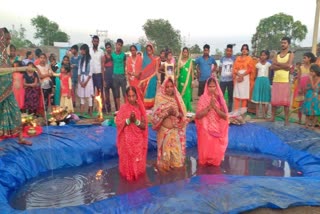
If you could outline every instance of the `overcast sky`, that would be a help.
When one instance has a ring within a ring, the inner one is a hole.
[[[31,18],[42,15],[55,22],[60,26],[60,29],[70,35],[70,44],[82,42],[90,44],[90,34],[96,34],[96,30],[107,30],[109,38],[115,40],[119,37],[123,38],[126,44],[136,42],[139,37],[145,37],[142,27],[147,19],[155,19],[162,18],[168,20],[172,24],[173,28],[181,31],[181,35],[186,41],[187,45],[199,44],[201,47],[206,43],[210,44],[212,51],[218,48],[222,51],[228,43],[236,43],[236,52],[242,44],[247,43],[251,46],[251,37],[255,32],[260,20],[281,12],[293,16],[294,20],[299,20],[308,27],[308,33],[305,40],[300,43],[301,46],[312,46],[312,40],[315,14],[316,0],[269,0],[265,1],[255,0],[225,0],[221,1],[207,0],[183,0],[185,1],[163,0],[156,1],[150,0],[107,0],[102,3],[98,1],[90,1],[60,0],[51,1],[41,0],[28,0],[18,6],[20,1],[16,1],[0,0],[1,25],[3,25],[10,29],[15,25],[17,29],[21,23],[27,30],[27,38],[34,42],[33,36],[34,30],[30,23]]]

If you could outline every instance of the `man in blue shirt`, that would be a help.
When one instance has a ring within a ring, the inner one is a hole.
[[[203,56],[200,57],[195,60],[196,67],[198,80],[199,80],[198,95],[199,96],[201,96],[203,94],[205,86],[206,80],[210,77],[211,77],[213,71],[214,71],[218,68],[215,60],[213,57],[209,56],[210,50],[210,46],[207,44],[205,44],[203,48]]]

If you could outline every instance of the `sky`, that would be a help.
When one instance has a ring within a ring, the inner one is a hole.
[[[300,20],[308,29],[308,33],[305,39],[298,45],[311,47],[312,43],[316,4],[316,0],[269,0],[265,1],[255,0],[225,0],[221,1],[207,0],[185,0],[181,1],[165,0],[156,1],[144,0],[120,0],[93,1],[57,0],[53,1],[33,0],[28,0],[27,3],[21,3],[21,7],[16,5],[22,0],[13,2],[6,0],[0,0],[0,23],[9,29],[14,25],[16,29],[21,25],[27,29],[26,38],[37,44],[38,42],[33,37],[35,29],[31,24],[31,19],[38,15],[42,15],[57,23],[62,31],[67,33],[70,37],[70,41],[71,45],[77,43],[86,43],[91,44],[91,40],[90,35],[96,34],[97,30],[106,31],[108,38],[115,40],[118,38],[123,38],[125,44],[131,44],[137,42],[140,37],[146,37],[142,28],[147,19],[157,19],[161,18],[169,21],[175,30],[180,30],[181,35],[187,46],[191,46],[197,44],[201,47],[205,44],[211,45],[211,52],[217,48],[223,50],[228,43],[236,44],[235,51],[239,50],[241,45],[246,43],[251,45],[251,37],[255,32],[260,20],[281,12],[293,16],[294,21]]]

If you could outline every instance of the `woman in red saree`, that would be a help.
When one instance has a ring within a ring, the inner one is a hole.
[[[146,160],[148,139],[147,118],[145,109],[142,101],[135,87],[129,86],[126,91],[126,103],[122,105],[118,113],[115,120],[117,127],[117,144],[119,159],[119,170],[121,175],[126,179],[130,181],[135,180],[139,177],[137,176],[144,174],[146,170]]]
[[[207,80],[204,93],[200,98],[198,102],[196,114],[196,123],[198,139],[198,145],[199,165],[210,165],[219,166],[224,157],[224,154],[227,147],[228,141],[228,109],[226,104],[221,90],[219,85],[217,81],[213,76]]]
[[[142,58],[141,56],[137,54],[137,48],[135,45],[131,45],[130,48],[131,56],[128,57],[126,61],[126,70],[127,78],[129,81],[129,85],[131,86],[138,87],[140,81],[140,77],[142,68]]]
[[[158,150],[157,155],[157,165],[158,169],[162,170],[167,171],[173,168],[178,168],[183,167],[185,163],[186,131],[186,127],[187,123],[186,118],[186,108],[181,96],[175,86],[172,79],[168,78],[169,79],[165,79],[158,92],[156,98],[153,115],[152,121],[153,129],[157,131],[157,146]]]

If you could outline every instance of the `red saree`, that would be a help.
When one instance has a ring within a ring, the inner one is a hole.
[[[139,175],[144,174],[146,170],[146,161],[148,138],[148,127],[144,131],[138,127],[133,122],[126,126],[126,121],[130,116],[131,112],[134,111],[136,116],[137,120],[143,120],[147,123],[147,118],[144,106],[140,98],[139,94],[137,94],[137,106],[133,106],[127,101],[121,107],[117,115],[115,120],[117,127],[117,144],[119,159],[119,170],[121,175],[129,181],[137,179]]]
[[[200,119],[196,119],[196,123],[198,139],[198,146],[199,164],[203,165],[207,164],[209,165],[220,166],[221,162],[224,157],[225,151],[227,147],[228,141],[228,120],[225,120],[218,115],[215,110],[211,109],[206,116]],[[210,105],[211,97],[208,91],[208,87],[206,82],[204,94],[200,98],[198,102],[196,114],[198,113]],[[215,78],[217,90],[219,91],[219,95],[216,99],[215,105],[222,110],[227,114],[228,110],[220,88],[219,84]]]
[[[141,72],[142,68],[142,57],[139,55],[137,55],[134,61],[132,58],[133,57],[128,57],[127,61],[126,59],[126,64],[128,75],[129,85],[137,88],[139,84],[140,80],[140,79],[133,76],[130,74],[139,74]]]

